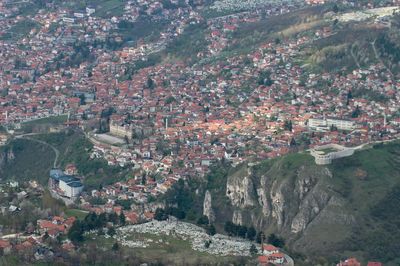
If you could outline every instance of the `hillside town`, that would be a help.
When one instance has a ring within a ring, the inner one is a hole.
[[[383,62],[377,61],[367,67],[360,66],[350,71],[318,73],[310,72],[300,59],[304,56],[304,48],[338,33],[334,23],[339,23],[332,11],[325,16],[323,25],[305,34],[297,33],[288,38],[280,37],[258,43],[256,48],[242,53],[227,53],[228,49],[240,47],[240,43],[235,39],[242,26],[289,13],[295,9],[322,5],[330,1],[215,1],[209,12],[238,11],[231,14],[212,17],[184,1],[172,0],[143,0],[125,1],[111,13],[103,14],[94,6],[56,8],[52,2],[40,6],[37,13],[31,14],[24,9],[24,4],[35,1],[28,0],[21,4],[6,0],[0,0],[0,124],[6,131],[0,131],[0,146],[5,145],[21,132],[21,125],[27,122],[54,117],[68,117],[62,127],[80,130],[93,145],[90,154],[90,159],[103,159],[109,167],[131,168],[132,178],[86,190],[84,177],[74,164],[52,169],[49,174],[48,188],[53,197],[88,213],[123,216],[132,227],[120,230],[136,230],[135,225],[153,221],[157,205],[152,204],[155,198],[166,193],[177,181],[205,177],[216,162],[227,162],[233,166],[282,156],[292,152],[303,151],[326,145],[334,145],[351,148],[364,144],[398,139],[400,132],[400,78],[392,73]],[[46,239],[60,240],[63,250],[74,250],[74,244],[65,238],[76,218],[65,216],[42,217],[29,231],[29,235],[14,240],[0,239],[0,249],[4,254],[31,250],[37,260],[54,255]],[[264,245],[259,252],[258,265],[285,265],[289,258],[273,245]],[[193,50],[188,59],[176,55],[171,45],[178,45],[188,31],[205,47]],[[392,1],[389,5],[391,13],[367,22],[375,29],[390,27],[386,19],[397,12],[397,1]],[[18,205],[1,206],[3,212],[17,212],[24,206]],[[235,254],[249,255],[250,243],[246,243]],[[44,188],[31,183],[29,193],[43,193]],[[350,258],[336,265],[361,265],[356,259]],[[131,36],[130,28],[145,29]],[[357,1],[340,1],[353,7],[357,5]],[[20,191],[15,196],[20,200],[27,196]],[[231,240],[221,237],[220,241],[228,245]],[[202,240],[197,249],[204,251]],[[382,265],[371,261],[367,266]],[[200,6],[208,1],[195,1]],[[377,8],[369,4],[362,8]],[[200,230],[199,235],[206,238],[205,233]]]
[[[353,146],[372,141],[396,138],[400,129],[398,80],[381,64],[372,65],[366,69],[357,69],[346,75],[327,73],[321,75],[305,74],[304,69],[293,61],[301,52],[303,47],[316,40],[335,34],[331,27],[325,27],[312,35],[275,42],[264,43],[256,50],[244,55],[230,57],[226,60],[189,66],[183,62],[159,64],[141,69],[127,77],[127,62],[134,62],[149,55],[150,44],[138,43],[137,47],[127,47],[114,51],[96,47],[94,37],[103,38],[119,25],[117,19],[106,20],[91,16],[94,11],[87,6],[86,13],[74,13],[70,18],[68,9],[57,14],[39,13],[31,19],[44,26],[37,29],[32,29],[29,35],[15,43],[1,41],[3,58],[1,83],[6,93],[2,98],[0,122],[12,127],[24,121],[68,113],[72,120],[88,130],[89,121],[99,121],[108,111],[108,135],[119,137],[124,145],[113,145],[94,137],[104,128],[97,128],[88,133],[95,143],[92,156],[106,159],[109,165],[134,165],[147,175],[146,180],[132,180],[138,190],[154,195],[165,192],[177,179],[193,176],[204,176],[213,162],[221,160],[231,161],[233,165],[246,161],[271,158],[283,155],[294,149],[301,149],[329,143]],[[217,56],[229,43],[229,37],[239,24],[261,19],[259,11],[242,13],[208,21],[210,55]],[[178,9],[180,15],[184,18],[181,26],[167,29],[166,42],[178,35],[184,25],[201,23],[202,19],[196,12]],[[292,6],[283,4],[268,10],[267,15],[281,14],[290,10]],[[88,59],[73,65],[59,65],[73,59],[77,53],[82,57],[86,53]],[[367,89],[376,97],[370,100],[358,96],[360,90]],[[136,19],[127,5],[123,18],[128,21]],[[32,49],[28,51],[19,50],[21,45],[29,45]],[[63,42],[67,35],[73,45]],[[77,42],[87,44],[81,47],[75,47]],[[48,47],[48,51],[34,47]],[[205,54],[197,55],[207,59]],[[152,176],[157,175],[156,181]]]

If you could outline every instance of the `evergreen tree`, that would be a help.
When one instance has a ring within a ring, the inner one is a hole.
[[[202,216],[197,220],[197,224],[200,225],[207,225],[209,224],[209,220],[207,216],[205,215]]]
[[[338,13],[339,12],[339,8],[337,4],[335,4],[332,9],[332,10],[334,13]]]
[[[356,118],[360,116],[361,112],[360,108],[359,107],[358,105],[354,111],[353,111],[351,116],[352,118]]]
[[[67,235],[70,240],[75,244],[82,242],[84,240],[83,236],[84,230],[83,231],[83,226],[79,220],[76,220],[71,227]]]
[[[253,243],[250,248],[250,254],[254,256],[255,255],[259,252],[258,251],[255,245]]]
[[[257,233],[254,227],[249,227],[247,233],[247,238],[252,241],[255,239]]]
[[[215,226],[211,224],[208,228],[207,233],[212,236],[216,234],[216,230]]]
[[[111,236],[113,236],[117,233],[116,232],[114,227],[110,227],[108,230],[107,234]]]
[[[160,208],[157,208],[155,214],[154,218],[159,221],[167,220],[168,216],[164,209]]]
[[[146,83],[148,89],[152,90],[153,88],[154,90],[155,85],[153,79],[152,81],[151,77],[148,77],[147,81],[147,85]]]
[[[112,247],[112,250],[115,251],[119,250],[119,246],[118,242],[115,242]]]
[[[285,244],[283,239],[279,237],[272,233],[268,237],[268,243],[275,246],[276,247],[280,247],[281,249],[284,245]]]
[[[119,217],[119,222],[121,226],[122,224],[122,226],[126,224],[126,218],[123,212],[122,211]]]

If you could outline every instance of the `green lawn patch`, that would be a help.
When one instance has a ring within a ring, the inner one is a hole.
[[[82,220],[87,216],[88,212],[86,211],[81,210],[77,209],[66,209],[65,212],[64,212],[67,217],[75,217],[80,220]]]

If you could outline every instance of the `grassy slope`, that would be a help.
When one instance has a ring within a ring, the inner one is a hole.
[[[115,167],[111,167],[107,165],[106,161],[98,159],[92,161],[89,157],[90,149],[91,151],[93,145],[88,141],[82,133],[70,130],[66,132],[45,134],[36,136],[37,138],[46,142],[56,147],[60,152],[59,164],[63,169],[67,164],[72,163],[76,165],[79,173],[85,177],[84,184],[87,189],[96,188],[101,184],[103,185],[113,183],[125,177],[129,171],[129,169],[122,169]]]
[[[348,202],[348,208],[356,214],[358,218],[358,222],[357,226],[353,228],[353,232],[342,244],[343,250],[350,254],[360,254],[365,259],[372,259],[379,260],[390,263],[395,263],[393,260],[400,257],[400,253],[396,242],[400,235],[400,213],[396,208],[391,208],[399,204],[398,195],[400,188],[400,142],[391,144],[380,145],[372,149],[360,152],[346,160],[345,159],[339,160],[332,165],[334,172],[334,180],[338,189],[342,189]],[[368,174],[365,178],[357,178],[355,172],[360,168]]]
[[[297,33],[310,30],[317,27],[324,25],[323,15],[329,8],[329,6],[318,6],[316,7],[310,7],[302,9],[282,15],[272,16],[255,23],[248,23],[240,26],[238,30],[233,33],[233,45],[225,50],[228,53],[238,52],[241,53],[246,53],[251,51],[260,44],[277,39],[287,38]]]
[[[92,145],[84,136],[82,133],[71,130],[65,132],[55,133],[47,133],[30,137],[44,141],[52,145],[59,150],[60,154],[58,165],[63,169],[67,164],[72,163],[76,165],[80,174],[85,176],[84,184],[89,189],[96,188],[101,184],[108,184],[113,183],[125,177],[130,169],[122,169],[108,166],[104,160],[90,160],[89,155]],[[12,147],[15,155],[15,159],[2,167],[0,174],[2,178],[7,179],[13,178],[17,180],[26,180],[35,179],[43,184],[47,183],[49,172],[53,165],[54,157],[54,151],[45,145],[28,140],[20,139],[13,141],[8,145],[1,149],[6,150]]]
[[[353,156],[336,160],[329,166],[334,178],[323,180],[335,193],[339,193],[345,200],[345,209],[338,209],[338,213],[349,212],[355,216],[357,223],[354,227],[329,225],[321,224],[314,226],[307,238],[321,244],[321,250],[325,250],[325,254],[331,253],[327,257],[333,261],[350,256],[355,256],[366,261],[375,259],[386,262],[392,261],[396,256],[400,256],[400,252],[396,251],[393,241],[396,238],[388,236],[395,235],[397,239],[400,234],[394,228],[399,228],[400,224],[392,221],[400,221],[400,212],[395,214],[387,208],[386,212],[382,210],[383,206],[394,206],[393,202],[398,202],[397,198],[393,195],[394,191],[400,191],[400,142],[381,145],[377,145],[373,148],[357,152]],[[284,179],[293,177],[295,170],[301,165],[318,170],[320,167],[314,165],[308,156],[297,154],[293,154],[270,162],[266,161],[259,169],[260,174],[271,168],[275,174],[274,177]],[[382,214],[377,216],[377,208],[383,213],[392,213],[390,220]],[[381,245],[392,252],[381,252],[377,245]],[[381,238],[377,241],[377,234],[386,236],[386,241]],[[327,238],[333,243],[325,243]]]
[[[380,209],[384,206],[393,206],[397,199],[390,192],[397,187],[400,192],[400,142],[382,145],[377,145],[373,148],[367,149],[357,152],[353,156],[336,160],[333,164],[328,166],[333,174],[333,178],[325,178],[322,184],[334,194],[339,194],[345,201],[344,209],[338,209],[337,213],[352,213],[355,217],[357,222],[355,226],[325,224],[321,223],[313,226],[308,232],[307,239],[311,239],[311,246],[319,245],[318,247],[329,260],[336,261],[347,256],[356,256],[362,260],[372,259],[384,261],[390,261],[396,256],[400,256],[392,243],[393,237],[389,237],[390,234],[399,237],[393,228],[396,224],[387,225],[392,221],[382,215],[378,216],[376,208]],[[256,185],[260,176],[267,173],[270,178],[294,182],[298,168],[304,166],[312,172],[318,173],[325,166],[317,166],[311,156],[304,153],[295,153],[280,158],[264,161],[254,167],[254,174],[253,181]],[[218,220],[216,224],[217,229],[222,230],[222,225],[231,215],[233,210],[225,195],[227,175],[236,176],[246,176],[246,166],[242,165],[234,169],[227,169],[221,166],[215,169],[209,176],[207,189],[211,190],[213,195],[213,206],[218,206],[216,212]],[[379,252],[377,245],[372,243],[379,243],[392,250],[390,255]],[[257,206],[242,211],[256,214],[260,212]],[[376,241],[377,234],[386,235],[387,241]],[[400,215],[389,218],[395,221],[400,220]],[[394,212],[387,210],[388,214]]]
[[[0,150],[6,150],[12,147],[15,157],[16,158],[0,169],[0,175],[2,179],[13,179],[21,181],[26,181],[32,179],[37,179],[40,183],[45,184],[47,181],[49,170],[51,169],[54,158],[54,152],[48,147],[41,144],[30,141],[28,140],[20,139],[14,141]]]

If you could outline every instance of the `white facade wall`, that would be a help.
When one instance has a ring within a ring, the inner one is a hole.
[[[79,196],[83,189],[82,185],[81,187],[74,187],[70,186],[65,182],[62,180],[60,180],[59,184],[59,188],[63,191],[65,196],[70,198],[74,198],[78,196]]]
[[[355,127],[355,123],[352,121],[347,120],[331,119],[326,119],[328,126],[334,125],[335,126],[339,129],[342,130],[353,130]]]
[[[311,118],[308,122],[308,127],[313,128],[321,130],[322,127],[328,128],[332,126],[332,125],[336,127],[340,130],[345,130],[347,131],[355,129],[355,124],[354,122],[349,120],[333,119],[330,118],[326,119],[320,119]]]

